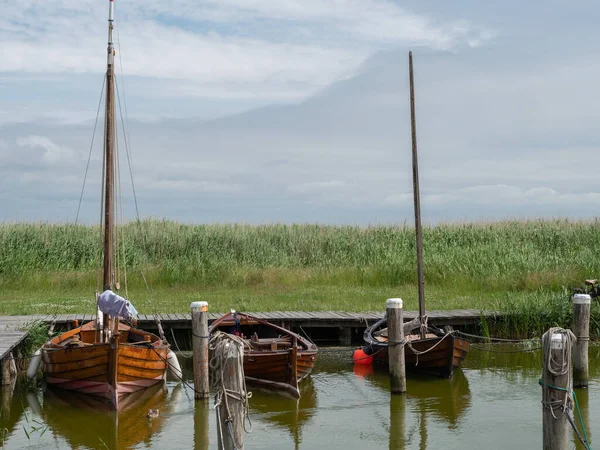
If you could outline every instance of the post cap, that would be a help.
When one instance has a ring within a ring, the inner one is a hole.
[[[204,301],[196,301],[198,302],[193,302],[190,304],[190,308],[192,311],[197,310],[201,312],[208,312],[208,302]]]
[[[391,298],[386,300],[386,308],[397,309],[401,309],[403,306],[403,302],[401,298]]]
[[[573,303],[576,304],[591,304],[591,296],[587,294],[574,294],[573,297]]]
[[[551,343],[550,348],[553,349],[563,349],[564,347],[565,335],[562,333],[553,333],[551,336]]]

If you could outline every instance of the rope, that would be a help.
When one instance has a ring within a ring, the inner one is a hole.
[[[100,109],[102,101],[104,89],[106,81],[106,74],[103,78],[103,82],[99,101],[97,111],[90,147],[89,153],[84,176],[80,197],[75,221],[75,226],[78,222],[78,219],[82,202],[82,200],[86,183],[88,171],[90,163],[93,146],[94,141],[96,132]]]
[[[211,337],[209,343],[209,347],[213,355],[208,364],[217,376],[213,377],[212,389],[216,391],[215,398],[215,408],[217,411],[219,433],[223,444],[223,432],[219,415],[219,406],[224,403],[227,416],[225,421],[229,435],[235,449],[240,447],[236,441],[233,431],[233,419],[231,413],[229,402],[230,399],[236,400],[242,403],[243,428],[246,433],[252,432],[252,424],[249,418],[249,407],[248,400],[252,394],[247,391],[245,378],[242,374],[242,382],[241,391],[233,391],[226,388],[224,384],[224,374],[227,367],[232,361],[232,350],[233,346],[237,346],[237,359],[234,363],[238,367],[243,368],[244,348],[249,346],[242,338],[222,332],[216,331]],[[250,428],[246,430],[246,420],[249,424]]]
[[[530,349],[514,350],[501,351],[488,349],[487,349],[479,347],[474,348],[480,351],[492,353],[505,353],[509,354],[514,353],[521,353],[537,351],[543,348],[542,346],[538,346]]]
[[[529,342],[533,340],[534,339],[508,339],[489,337],[478,335],[471,334],[456,330],[455,333],[468,337],[484,340],[500,342],[520,343]]]
[[[546,332],[542,340],[544,354],[547,355],[547,359],[544,363],[547,370],[554,376],[567,376],[566,386],[571,386],[571,350],[573,341],[576,339],[573,333],[569,330],[557,327],[553,327]],[[574,402],[569,390],[552,386],[549,387],[567,392],[563,401],[542,401],[543,406],[549,408],[554,418],[558,418],[555,414],[555,409],[562,408],[562,415],[566,414],[569,408],[569,404]],[[551,347],[552,335],[557,334],[562,335],[563,347],[560,362],[554,359]]]
[[[582,435],[577,428],[572,417],[567,413],[567,410],[563,410],[563,414],[566,414],[568,420],[579,439],[586,449],[587,450],[591,450],[591,448],[585,427],[575,391],[563,388],[546,383],[545,384],[541,378],[538,380],[539,386],[546,387],[567,393],[567,397],[572,396],[573,402],[574,403],[578,413],[578,417],[582,428],[583,436]]]

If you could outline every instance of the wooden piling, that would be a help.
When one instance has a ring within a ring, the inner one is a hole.
[[[209,352],[208,345],[209,341],[208,322],[208,303],[204,301],[191,303],[192,327],[193,355],[193,364],[194,380],[195,398],[200,399],[204,399],[208,398],[210,393],[209,376]]]
[[[244,450],[244,406],[246,393],[244,389],[244,381],[243,358],[243,347],[232,341],[225,346],[225,354],[219,357],[224,361],[221,373],[222,379],[216,383],[221,386],[221,399],[217,406],[217,410],[218,448],[226,450]]]
[[[569,425],[567,416],[569,412],[563,409],[566,404],[566,398],[570,389],[570,374],[571,370],[569,357],[571,349],[567,347],[571,344],[567,332],[562,332],[558,329],[551,329],[542,336],[543,353],[542,394],[543,450],[566,450],[569,445]]]
[[[590,295],[586,294],[575,294],[573,297],[573,332],[577,339],[573,346],[573,388],[587,388],[589,379],[589,362],[588,358],[589,330],[591,299]]]
[[[403,314],[403,303],[401,298],[391,298],[386,301],[386,310],[388,333],[388,351],[390,382],[390,386],[392,394],[404,394],[406,390],[405,361],[404,349]]]
[[[211,411],[211,407],[209,402],[197,402],[194,411],[194,444],[193,448],[196,450],[209,450],[209,445],[210,441],[209,436],[209,419]]]

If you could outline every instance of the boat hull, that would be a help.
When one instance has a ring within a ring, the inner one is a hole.
[[[470,341],[450,334],[442,337],[434,337],[422,339],[416,339],[411,341],[411,346],[405,345],[405,356],[406,370],[414,372],[425,373],[447,378],[451,377],[455,369],[460,367],[470,348]],[[383,345],[372,344],[374,359],[375,362],[386,364],[388,363],[388,356],[387,347]],[[410,346],[419,353],[427,352],[423,354],[417,354],[411,350]]]
[[[246,339],[248,346],[245,351],[244,358],[244,375],[248,384],[287,393],[293,397],[298,398],[300,394],[298,383],[310,374],[315,364],[318,352],[318,348],[313,343],[291,331],[250,315],[239,313],[230,313],[216,320],[210,327],[210,332],[221,331],[231,332],[233,327],[237,326],[242,335],[251,336],[254,330],[259,330],[267,333],[270,337],[251,339]]]
[[[63,334],[42,348],[42,370],[48,384],[58,388],[108,399],[114,409],[119,409],[119,399],[123,396],[164,382],[166,376],[168,347],[159,342],[145,342],[140,345],[118,342],[87,344],[80,346],[64,346],[60,344],[75,336],[87,337],[87,333],[91,327],[85,326]],[[144,332],[127,327],[127,333],[131,335]]]

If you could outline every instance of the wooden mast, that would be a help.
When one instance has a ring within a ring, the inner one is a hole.
[[[113,267],[113,255],[114,199],[114,143],[115,139],[114,114],[114,50],[112,38],[113,24],[113,9],[114,1],[110,0],[109,17],[106,82],[105,133],[105,163],[106,171],[105,175],[104,224],[104,243],[103,290],[113,289],[114,280]]]
[[[114,284],[113,262],[114,212],[114,167],[115,163],[114,148],[115,141],[114,106],[114,49],[112,36],[113,28],[113,16],[114,0],[109,0],[109,15],[106,84],[106,90],[105,153],[105,165],[106,171],[105,175],[104,234],[104,263],[103,288],[113,290]],[[110,317],[104,322],[105,336],[110,334],[108,358],[108,383],[111,389],[110,398],[113,408],[118,411],[118,402],[119,398],[118,387],[119,319]],[[110,327],[111,333],[106,333]]]
[[[417,262],[418,282],[419,308],[419,316],[422,326],[424,323],[425,311],[424,286],[422,256],[422,231],[421,226],[420,201],[418,163],[417,150],[416,124],[415,111],[414,84],[413,67],[412,52],[409,52],[409,64],[410,96],[411,127],[412,145],[412,158],[413,180],[414,204],[416,239]],[[425,327],[421,326],[420,331],[420,337],[424,340],[426,332]]]

